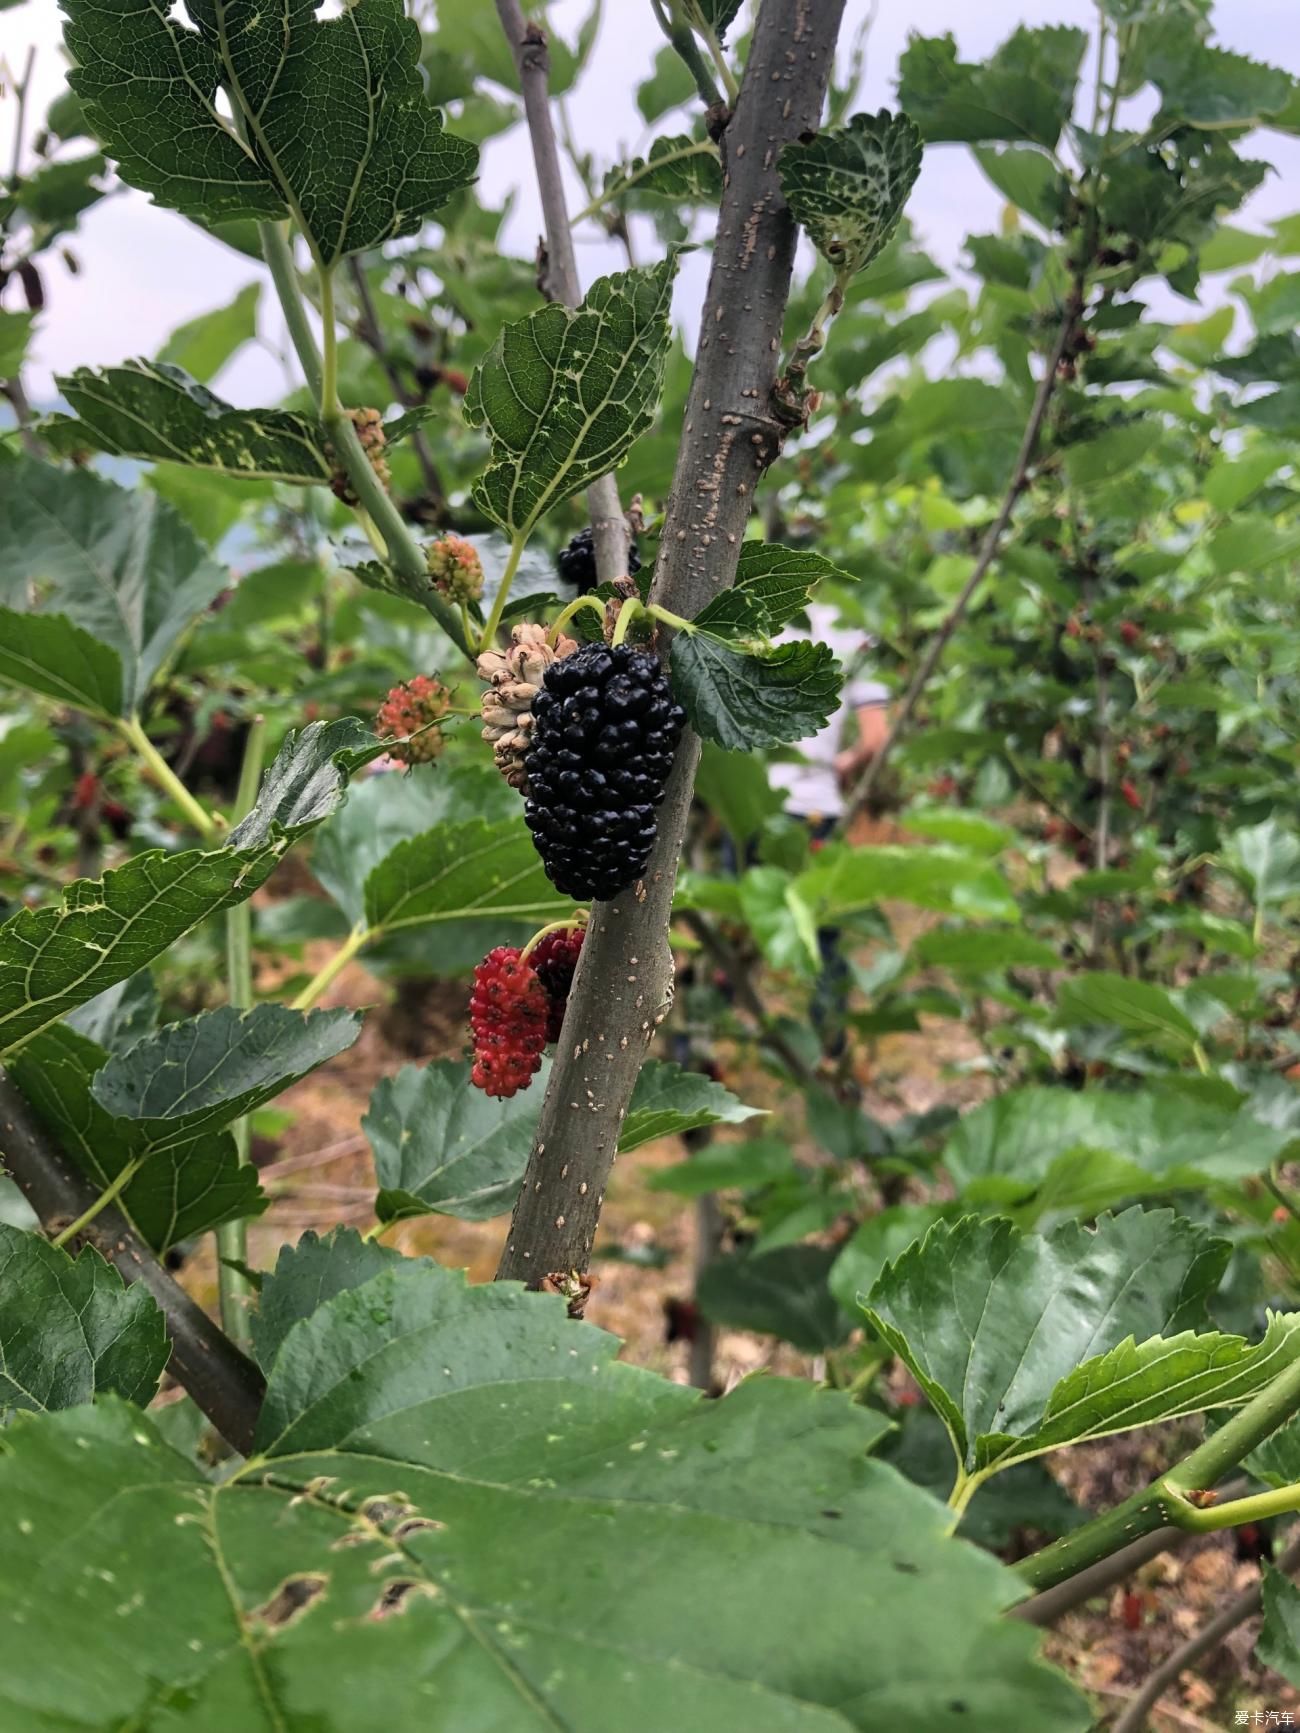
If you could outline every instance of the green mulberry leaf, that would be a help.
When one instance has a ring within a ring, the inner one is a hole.
[[[362,1124],[372,1149],[380,1186],[375,1212],[383,1222],[426,1213],[445,1214],[467,1220],[485,1220],[511,1210],[528,1160],[545,1080],[540,1074],[534,1081],[534,1091],[498,1101],[471,1086],[469,1062],[441,1060],[421,1069],[409,1065],[377,1084]]]
[[[169,461],[238,479],[271,480],[300,485],[327,485],[333,468],[319,423],[290,410],[240,410],[231,406],[174,365],[136,361],[99,371],[83,368],[55,380],[78,419],[58,415],[41,423],[41,434],[56,451],[90,450],[153,461]]]
[[[638,201],[648,195],[667,198],[680,203],[719,203],[723,188],[719,148],[708,139],[695,139],[686,134],[656,138],[645,157],[637,157],[605,174],[603,201],[620,202],[632,196]]]
[[[476,505],[512,537],[525,537],[548,510],[620,464],[639,435],[651,426],[659,397],[670,338],[669,312],[676,261],[674,256],[653,267],[598,279],[577,310],[554,303],[503,327],[493,347],[472,375],[463,408],[468,425],[485,430],[492,444],[489,466],[472,490]]]
[[[248,847],[266,842],[274,836],[295,837],[327,819],[342,803],[350,779],[356,771],[384,753],[385,745],[358,718],[348,716],[329,722],[312,722],[300,731],[289,731],[265,776],[254,807],[229,834],[229,847]]]
[[[143,1285],[126,1286],[118,1272],[90,1247],[75,1258],[39,1237],[0,1222],[0,1424],[17,1412],[70,1409],[109,1392],[143,1405],[152,1398],[171,1351],[161,1310]]]
[[[279,842],[246,850],[149,851],[94,880],[78,880],[66,887],[59,902],[39,909],[21,909],[0,927],[0,1057],[7,1055],[36,1033],[147,965],[200,922],[249,898],[270,874],[283,849]]]
[[[78,709],[102,721],[115,720],[123,715],[123,666],[120,654],[62,614],[28,614],[0,607],[0,679]]]
[[[353,1044],[360,1031],[360,1015],[345,1009],[304,1014],[276,1004],[261,1004],[243,1012],[229,1005],[166,1026],[125,1053],[113,1056],[96,1076],[91,1091],[96,1102],[114,1117],[135,1123],[157,1150],[169,1150],[203,1132],[218,1130],[262,1104]]]
[[[689,630],[678,632],[672,642],[670,660],[673,686],[695,732],[725,749],[745,751],[803,740],[821,731],[838,706],[842,672],[828,646],[805,641],[765,646],[760,640],[768,620],[740,593],[730,590],[714,600]],[[738,641],[734,634],[756,629],[760,638]]]
[[[870,1323],[909,1366],[948,1428],[963,1476],[981,1477],[1060,1445],[1246,1400],[1300,1355],[1300,1314],[1270,1317],[1262,1342],[1195,1330],[1227,1264],[1230,1247],[1170,1212],[1135,1209],[1099,1219],[1094,1232],[1068,1221],[1049,1236],[1023,1235],[1007,1220],[966,1217],[952,1226],[942,1221],[883,1270],[863,1306]]]
[[[943,1151],[942,1162],[967,1204],[1027,1205],[1037,1214],[1049,1209],[1092,1212],[1149,1194],[1199,1188],[1267,1171],[1293,1142],[1292,1133],[1257,1119],[1246,1106],[1228,1108],[1170,1091],[1151,1089],[1128,1092],[1033,1087],[1001,1093],[962,1117]],[[987,935],[1004,944],[1007,934]]]
[[[363,1237],[352,1228],[339,1227],[322,1237],[310,1229],[293,1245],[281,1245],[274,1269],[264,1276],[251,1321],[252,1342],[259,1364],[268,1372],[284,1339],[296,1323],[308,1317],[337,1294],[363,1285],[386,1268],[404,1262],[404,1253]]]
[[[139,710],[150,685],[186,631],[230,581],[228,571],[211,560],[181,516],[148,488],[125,489],[87,470],[65,471],[25,458],[6,470],[6,486],[0,490],[0,603],[35,620],[64,615],[83,635],[75,638],[58,628],[30,625],[16,638],[11,624],[0,635],[0,643],[26,645],[48,679],[58,678],[62,649],[67,651],[66,675],[103,714],[130,714]],[[111,652],[120,664],[120,704],[110,709],[113,691],[107,658]],[[85,635],[99,643],[98,657],[93,659]]]
[[[502,1283],[476,1287],[426,1261],[401,1260],[328,1299],[289,1331],[270,1377],[256,1456],[215,1483],[162,1442],[149,1418],[112,1399],[67,1415],[19,1416],[0,1455],[0,1505],[9,1527],[0,1561],[0,1722],[17,1727],[160,1728],[181,1701],[190,1720],[257,1733],[312,1726],[362,1733],[384,1726],[454,1733],[470,1724],[522,1733],[675,1733],[699,1727],[781,1733],[883,1728],[930,1702],[943,1733],[1004,1733],[1009,1726],[1083,1733],[1089,1709],[1068,1683],[1035,1661],[1036,1632],[1001,1613],[1018,1595],[1016,1580],[995,1558],[945,1536],[949,1515],[930,1495],[868,1456],[880,1421],[839,1395],[776,1379],[753,1380],[716,1402],[616,1360],[615,1340],[567,1317],[563,1301]],[[68,1643],[68,1606],[77,1607],[77,1641]]]
[[[397,845],[371,872],[365,882],[365,919],[372,932],[390,934],[434,923],[456,922],[488,914],[498,917],[526,918],[537,923],[558,919],[572,911],[573,901],[557,892],[549,883],[522,818],[489,823],[482,820],[440,825]]]
[[[143,1164],[118,1197],[118,1205],[156,1254],[225,1222],[260,1215],[268,1205],[252,1166],[241,1162],[232,1136],[223,1132],[201,1134],[162,1149],[140,1127],[112,1115],[93,1097],[92,1082],[111,1056],[107,1051],[66,1025],[56,1025],[37,1034],[8,1064],[8,1071],[66,1157],[101,1191],[132,1161]]]
[[[778,161],[782,188],[791,212],[838,275],[847,278],[864,269],[879,253],[894,232],[921,167],[922,135],[907,115],[881,110],[877,115],[855,114],[846,126],[819,132],[806,142],[794,141],[783,147]]]
[[[166,0],[64,0],[65,41],[75,65],[69,81],[84,105],[87,119],[127,182],[202,223],[294,217],[321,265],[418,230],[426,218],[475,177],[478,151],[472,144],[443,132],[440,113],[424,97],[420,68],[420,33],[399,0],[357,0],[323,23],[314,17],[320,0],[286,0],[277,10],[257,0],[198,0],[187,10],[196,28],[180,23]],[[218,108],[218,91],[225,91],[244,126],[231,125]]]
[[[1013,142],[1025,139],[1053,151],[1072,111],[1077,80],[1088,39],[1085,31],[1073,27],[1048,26],[1034,29],[1021,27],[984,63],[959,63],[954,37],[912,37],[900,61],[899,102],[928,142]]]
[[[1262,1565],[1262,1599],[1264,1618],[1255,1653],[1258,1661],[1294,1685],[1300,1684],[1300,1589],[1278,1569],[1266,1562]]]
[[[626,1153],[653,1139],[677,1135],[714,1125],[741,1123],[766,1111],[746,1105],[721,1084],[669,1061],[649,1060],[641,1069],[619,1136],[618,1153]]]

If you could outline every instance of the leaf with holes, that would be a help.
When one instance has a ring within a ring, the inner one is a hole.
[[[347,1010],[318,1011],[306,1014],[268,1002],[243,1011],[228,1005],[165,1027],[124,1054],[114,1056],[96,1076],[91,1090],[95,1101],[114,1117],[134,1122],[158,1150],[169,1150],[200,1133],[218,1130],[275,1097],[290,1085],[352,1045],[360,1031],[360,1015]]]
[[[109,1186],[129,1163],[142,1163],[116,1201],[142,1237],[160,1256],[174,1245],[228,1221],[259,1215],[268,1205],[252,1166],[241,1162],[233,1138],[226,1132],[207,1132],[161,1149],[149,1134],[128,1120],[115,1118],[93,1097],[92,1082],[111,1057],[106,1050],[66,1025],[56,1025],[39,1033],[7,1065],[8,1072],[67,1158],[99,1191]]]
[[[1132,1209],[1118,1216],[1101,1216],[1094,1232],[1068,1221],[1049,1236],[1022,1235],[1008,1219],[967,1217],[953,1225],[941,1222],[883,1270],[863,1305],[869,1322],[911,1369],[949,1430],[961,1472],[983,1476],[1054,1446],[1244,1399],[1300,1351],[1300,1314],[1271,1322],[1263,1343],[1251,1348],[1242,1338],[1192,1334],[1221,1279],[1231,1248],[1172,1212]]]
[[[534,1090],[499,1101],[470,1086],[469,1061],[440,1060],[422,1069],[409,1065],[377,1084],[362,1124],[369,1140],[380,1185],[375,1208],[381,1222],[434,1212],[477,1222],[505,1213],[513,1207],[535,1134],[544,1077],[537,1080]]]
[[[492,349],[473,373],[463,405],[467,423],[486,432],[491,448],[488,469],[472,488],[475,504],[512,537],[524,538],[547,511],[617,466],[654,420],[671,333],[669,315],[676,259],[673,255],[656,267],[599,278],[577,310],[554,303],[503,327]]]
[[[7,1055],[37,1032],[144,967],[202,921],[248,899],[269,875],[283,850],[278,843],[245,850],[147,852],[96,880],[78,880],[66,887],[59,902],[40,909],[21,909],[0,927],[0,1057]]]
[[[668,1061],[648,1060],[641,1068],[619,1137],[618,1151],[623,1154],[657,1138],[680,1135],[712,1125],[741,1123],[766,1111],[745,1105],[729,1090],[701,1074]]]
[[[90,1247],[74,1258],[37,1236],[0,1222],[0,1426],[18,1411],[49,1411],[76,1407],[109,1392],[143,1405],[152,1399],[170,1352],[163,1314],[143,1285],[125,1286],[119,1273]]]
[[[92,451],[202,469],[236,479],[271,481],[300,485],[328,485],[333,466],[321,425],[304,414],[282,409],[238,410],[171,363],[136,361],[101,370],[82,368],[55,380],[76,417],[56,416],[40,423],[40,435],[57,452]]]
[[[323,264],[415,231],[476,173],[477,148],[443,131],[440,114],[424,96],[419,64],[420,34],[399,0],[365,0],[322,22],[314,17],[319,0],[288,0],[274,13],[255,0],[204,1],[190,8],[191,29],[161,4],[104,6],[97,0],[63,0],[66,44],[75,65],[69,78],[91,125],[125,181],[200,222],[293,217]],[[218,108],[218,90],[225,92],[241,124],[231,125]]]
[[[383,755],[385,747],[357,717],[343,717],[331,722],[312,722],[299,731],[289,731],[262,782],[254,809],[230,832],[229,846],[246,847],[266,842],[275,836],[295,837],[323,822],[339,808],[352,776],[366,764]]]
[[[110,714],[130,714],[140,708],[149,685],[176,648],[180,637],[230,581],[225,569],[211,561],[181,516],[148,488],[124,489],[86,470],[64,471],[27,459],[6,468],[6,486],[0,490],[0,604],[35,620],[64,615],[83,635],[79,638],[60,637],[39,660],[57,673],[57,657],[66,646],[69,672],[79,679],[81,666],[92,662],[87,637],[98,642],[94,684],[99,691],[98,710],[105,711],[112,695],[107,657],[111,653],[120,665],[120,702]],[[2,633],[6,647],[14,642],[12,623]]]
[[[617,1360],[615,1340],[567,1317],[563,1301],[505,1284],[474,1286],[426,1261],[402,1260],[328,1300],[287,1334],[271,1373],[254,1457],[213,1483],[161,1441],[148,1418],[112,1400],[70,1415],[19,1418],[0,1457],[0,1503],[10,1523],[0,1569],[0,1719],[16,1726],[148,1724],[160,1699],[183,1698],[189,1716],[253,1733],[316,1723],[346,1733],[420,1725],[446,1733],[472,1722],[520,1733],[674,1733],[697,1725],[785,1733],[884,1726],[921,1698],[956,1704],[965,1733],[1004,1733],[1009,1724],[1083,1733],[1088,1708],[1064,1680],[1035,1662],[1036,1634],[999,1614],[1017,1595],[1016,1579],[988,1554],[945,1538],[948,1515],[934,1499],[867,1455],[882,1422],[841,1396],[779,1379],[754,1380],[716,1402]],[[67,1605],[78,1606],[78,1642],[67,1643]],[[553,1568],[563,1558],[582,1559],[581,1572]]]
[[[894,232],[921,168],[922,136],[908,116],[881,110],[877,115],[857,114],[845,126],[820,131],[807,141],[793,141],[783,147],[778,160],[782,189],[792,213],[839,278],[846,279],[861,271],[876,257]]]

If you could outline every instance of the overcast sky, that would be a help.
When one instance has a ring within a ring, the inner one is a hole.
[[[76,280],[57,270],[49,272],[49,306],[38,329],[28,387],[38,400],[49,392],[51,372],[156,353],[174,326],[225,301],[259,273],[257,266],[204,236],[176,213],[155,208],[140,194],[128,192],[90,211],[74,244],[84,270]],[[1020,23],[1094,25],[1093,0],[983,0],[979,6],[964,0],[877,0],[859,106],[870,109],[894,102],[896,69],[909,32],[955,34],[963,59],[980,59]],[[633,95],[662,42],[646,0],[606,0],[604,20],[588,70],[568,100],[577,141],[605,162],[644,147],[652,133],[642,130]],[[946,265],[959,261],[965,236],[996,227],[1001,201],[961,146],[930,150],[908,211],[924,244]],[[1297,0],[1221,0],[1215,15],[1222,45],[1300,72]],[[486,147],[480,178],[485,199],[497,205],[512,186],[520,192],[506,237],[513,250],[531,254],[540,223],[523,129],[517,127]],[[61,87],[63,65],[55,0],[30,0],[3,15],[3,55],[13,69],[21,66],[29,44],[38,48],[33,111],[38,116]],[[1300,140],[1268,134],[1254,150],[1279,169],[1254,198],[1243,219],[1252,227],[1300,208]],[[248,404],[281,394],[284,377],[265,350],[248,350],[220,378],[223,395]],[[585,281],[625,263],[621,249],[604,242],[593,225],[584,225],[578,259]],[[555,0],[551,10],[555,27],[571,37],[590,0]],[[683,271],[681,312],[690,324],[689,303],[701,295],[706,264],[697,257]],[[848,0],[845,39],[871,14],[870,0]],[[278,312],[263,299],[263,330],[278,343]],[[573,183],[572,206],[586,202]]]

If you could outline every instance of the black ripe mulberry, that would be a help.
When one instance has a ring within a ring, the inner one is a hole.
[[[654,655],[623,645],[612,648],[600,643],[585,646],[548,666],[532,706],[534,724],[525,763],[528,792],[524,814],[549,879],[559,891],[581,902],[610,899],[642,876],[656,837],[656,816],[685,718]]]
[[[598,576],[592,527],[588,526],[577,533],[557,557],[557,572],[562,581],[574,586],[578,594],[588,594],[598,586]],[[641,563],[634,539],[629,538],[626,575],[631,576],[639,571]]]

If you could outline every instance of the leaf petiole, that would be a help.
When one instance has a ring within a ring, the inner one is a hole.
[[[246,1349],[250,1340],[249,1308],[253,1297],[252,1285],[239,1267],[247,1264],[247,1233],[245,1219],[239,1218],[216,1227],[220,1315],[223,1329],[235,1344]],[[226,911],[227,986],[229,1003],[242,1010],[253,1005],[251,910],[247,901]],[[244,749],[233,820],[242,821],[255,805],[262,772],[266,731],[265,718],[259,715],[252,719]],[[245,1114],[230,1126],[240,1164],[250,1161],[251,1125]]]
[[[194,829],[206,840],[214,838],[222,822],[207,811],[188,790],[146,734],[138,717],[134,715],[128,718],[115,720],[117,731],[138,756],[155,781],[183,812]]]
[[[374,930],[362,923],[356,926],[328,961],[294,999],[291,1004],[292,1009],[302,1011],[310,1009],[344,969],[376,935]]]
[[[484,627],[479,644],[480,654],[492,647],[495,642],[504,608],[526,544],[526,534],[516,535],[512,543],[504,571],[487,622]]]
[[[593,595],[582,595],[567,605],[552,623],[547,634],[547,643],[553,647],[566,624],[584,610],[593,610],[604,617],[605,604]]]
[[[58,1233],[51,1243],[56,1248],[61,1248],[80,1233],[110,1204],[122,1193],[144,1164],[146,1157],[141,1155],[128,1162],[88,1208],[70,1224]]]
[[[584,909],[578,909],[573,917],[547,924],[529,939],[520,954],[522,960],[526,960],[541,941],[551,934],[576,930],[586,928],[590,914]]]

